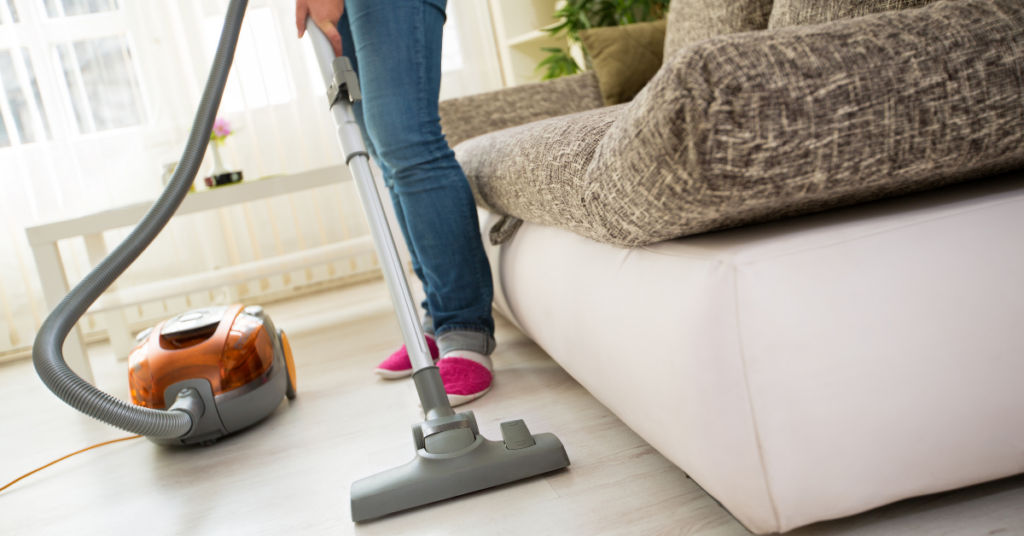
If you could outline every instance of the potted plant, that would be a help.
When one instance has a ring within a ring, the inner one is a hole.
[[[669,0],[565,0],[558,4],[554,17],[561,22],[545,30],[553,37],[565,36],[572,47],[580,47],[583,52],[584,63],[589,63],[589,57],[580,43],[579,31],[597,27],[613,26],[658,20],[664,17],[668,8]],[[569,51],[558,47],[545,47],[541,49],[550,54],[537,65],[537,70],[545,69],[544,80],[576,74],[583,70]]]

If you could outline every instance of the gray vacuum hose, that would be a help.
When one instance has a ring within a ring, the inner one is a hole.
[[[39,376],[50,390],[69,405],[90,416],[126,431],[154,438],[178,438],[188,434],[192,426],[192,418],[186,412],[154,410],[126,403],[101,391],[79,377],[67,365],[62,354],[63,343],[70,331],[100,295],[134,262],[165,226],[188,193],[203,158],[231,66],[246,7],[248,0],[231,0],[214,60],[186,145],[172,178],[163,192],[133,231],[71,291],[49,315],[37,335],[33,348],[33,363]]]

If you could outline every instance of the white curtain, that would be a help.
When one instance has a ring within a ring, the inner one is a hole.
[[[177,158],[189,128],[220,31],[226,0],[0,0],[0,283],[0,357],[25,351],[47,312],[23,228],[156,198],[161,186],[162,168]],[[235,130],[223,151],[230,168],[242,170],[247,180],[308,170],[342,163],[308,41],[295,39],[293,0],[251,0],[232,72],[219,115],[229,120]],[[119,282],[126,286],[237,264],[359,236],[367,232],[351,183],[177,218]],[[472,0],[451,0],[445,34],[442,99],[494,89],[501,84],[486,3]],[[375,269],[373,256],[316,267],[279,277],[134,307],[125,312],[134,326],[206,303],[271,295]],[[64,240],[59,246],[72,285],[89,270],[83,241]],[[117,244],[130,229],[106,232],[108,250]],[[87,334],[103,329],[97,318],[88,317],[83,325]],[[200,175],[210,167],[209,154]]]

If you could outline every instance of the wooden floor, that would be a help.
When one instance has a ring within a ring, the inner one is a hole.
[[[744,535],[749,533],[695,484],[609,412],[524,335],[499,318],[496,383],[490,395],[465,407],[475,411],[484,436],[499,439],[498,422],[523,417],[533,432],[555,432],[565,444],[573,464],[569,469],[355,526],[349,519],[348,488],[354,480],[405,462],[413,456],[409,425],[421,418],[411,381],[380,381],[370,371],[402,341],[380,282],[267,306],[276,323],[290,332],[298,372],[299,398],[283,403],[264,423],[209,447],[181,449],[160,447],[141,439],[107,446],[82,454],[32,476],[0,494],[0,534],[198,534],[645,534]],[[1024,534],[1024,476],[953,492],[906,501],[847,519],[813,525],[790,533],[802,535],[947,535]],[[0,366],[0,484],[76,449],[127,434],[79,414],[48,393],[27,361]],[[127,393],[125,362],[116,362],[105,345],[90,349],[100,388],[124,399]]]

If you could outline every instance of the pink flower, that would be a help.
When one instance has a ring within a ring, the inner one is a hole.
[[[224,118],[216,118],[213,128],[213,133],[215,137],[222,140],[232,134],[231,126],[228,120]]]

